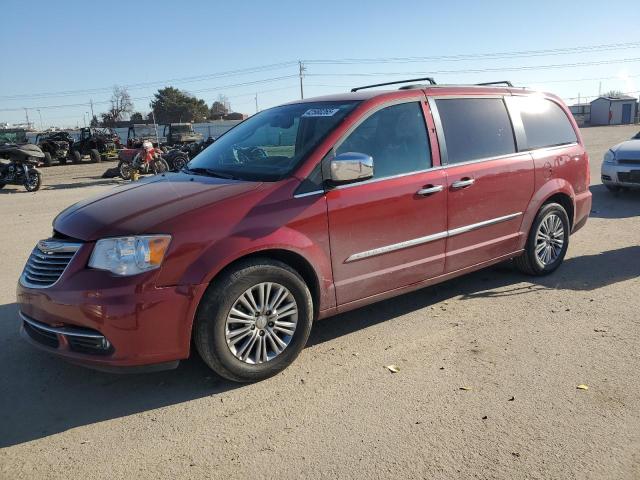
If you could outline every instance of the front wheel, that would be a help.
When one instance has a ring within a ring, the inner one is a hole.
[[[297,272],[284,263],[266,258],[258,258],[241,262],[214,282],[207,290],[198,309],[194,329],[194,341],[197,349],[205,363],[219,375],[232,381],[247,382],[262,380],[280,372],[292,363],[305,346],[311,329],[313,317],[312,297],[306,284]]]
[[[165,173],[169,171],[169,167],[167,163],[164,159],[160,158],[158,158],[152,162],[151,167],[154,174],[158,174]]]
[[[80,152],[76,150],[73,150],[72,153],[71,157],[72,161],[74,164],[78,164],[81,163],[82,159],[82,156]]]
[[[34,192],[40,189],[42,182],[42,176],[41,172],[34,168],[28,170],[27,174],[27,178],[25,179],[24,184],[25,189],[29,192]]]
[[[514,259],[515,266],[524,273],[539,276],[546,275],[556,270],[562,262],[568,249],[570,226],[568,216],[564,208],[556,203],[547,203],[541,208],[536,217],[530,230],[524,252],[521,256]]]

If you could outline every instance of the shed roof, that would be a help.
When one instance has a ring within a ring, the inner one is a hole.
[[[637,101],[636,97],[626,95],[622,95],[620,96],[601,96],[597,98],[591,102],[589,103],[592,103],[598,100],[603,99],[611,102],[626,101]]]

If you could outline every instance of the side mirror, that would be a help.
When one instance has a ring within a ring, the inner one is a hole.
[[[374,174],[374,162],[372,157],[367,154],[356,152],[345,152],[334,157],[330,163],[330,177],[333,182],[338,183],[344,183],[372,178]]]

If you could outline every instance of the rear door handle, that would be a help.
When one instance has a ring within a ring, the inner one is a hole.
[[[434,185],[428,185],[421,189],[416,194],[422,196],[426,196],[443,191],[444,187],[441,185],[432,186]]]
[[[465,188],[474,184],[475,180],[475,179],[471,178],[467,178],[455,182],[451,184],[451,188],[454,189],[460,189]]]

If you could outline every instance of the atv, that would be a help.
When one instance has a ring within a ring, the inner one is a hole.
[[[165,126],[163,136],[166,137],[166,145],[170,147],[178,148],[183,151],[188,152],[193,156],[200,150],[198,146],[203,140],[203,135],[194,131],[192,123],[172,123]]]
[[[164,142],[165,138],[159,138],[157,127],[153,124],[134,124],[129,126],[127,136],[127,148],[142,148],[143,141],[150,141],[154,147],[160,147]]]
[[[67,159],[69,156],[74,140],[68,132],[57,132],[53,133],[43,133],[36,135],[35,144],[39,146],[44,153],[43,166],[51,166],[53,160],[57,160],[61,165],[66,163]]]
[[[80,162],[83,156],[89,156],[92,163],[98,163],[104,160],[118,160],[118,149],[120,146],[120,139],[116,132],[111,128],[102,128],[90,127],[90,128],[81,128],[79,140],[74,143],[72,147],[72,160],[76,163]]]

